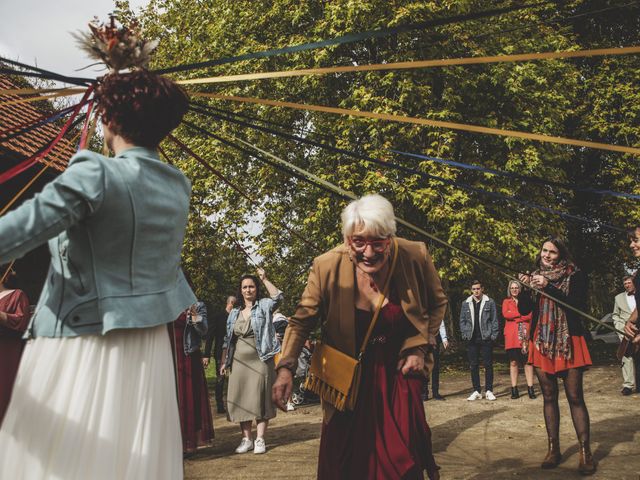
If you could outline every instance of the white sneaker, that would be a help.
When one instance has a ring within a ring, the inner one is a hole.
[[[288,402],[287,403],[286,410],[287,412],[296,410],[292,402],[290,401]]]
[[[243,436],[243,438],[240,444],[235,450],[236,453],[242,454],[254,449],[254,443],[251,439],[245,438]],[[264,442],[263,440],[263,444],[264,446]]]
[[[467,401],[474,401],[482,398],[482,396],[479,391],[474,391],[467,399]]]
[[[485,396],[486,400],[493,401],[497,400],[496,399],[495,395],[493,394],[491,390],[487,390],[485,393]]]
[[[263,438],[258,437],[255,441],[254,454],[264,454],[266,451],[266,446],[265,442]]]

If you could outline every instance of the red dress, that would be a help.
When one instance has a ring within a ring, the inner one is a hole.
[[[328,424],[323,424],[318,467],[318,479],[324,480],[349,479],[377,479],[381,480],[424,479],[423,470],[433,472],[438,469],[432,454],[431,433],[426,420],[421,394],[424,380],[421,375],[405,376],[396,370],[400,348],[404,339],[415,334],[415,330],[398,304],[389,302],[382,310],[363,359],[361,383],[356,407],[353,412],[335,412]],[[356,345],[361,345],[372,317],[370,312],[356,309]]]
[[[208,391],[200,350],[187,356],[184,352],[183,340],[186,323],[186,315],[184,312],[176,321],[169,325],[169,331],[175,360],[178,401],[184,452],[188,453],[196,451],[197,447],[211,444],[214,434]]]
[[[529,328],[532,315],[531,313],[523,316],[519,313],[516,302],[511,298],[507,298],[503,301],[502,308],[502,313],[505,320],[504,332],[505,344],[505,350],[514,349],[522,349],[522,343],[519,334],[519,329],[522,328],[520,324],[524,324],[524,332],[521,338],[528,339],[529,337]]]
[[[21,336],[27,328],[30,316],[29,309],[29,301],[25,293],[20,290],[14,290],[4,294],[0,299],[0,312],[7,312],[8,318],[6,322],[0,322],[0,425],[3,418],[11,397],[11,393],[25,343]]]

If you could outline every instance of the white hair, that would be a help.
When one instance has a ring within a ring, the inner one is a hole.
[[[385,238],[395,236],[396,232],[396,222],[392,204],[386,199],[380,195],[376,194],[369,194],[351,202],[344,209],[341,214],[342,224],[342,231],[345,241],[356,231],[362,233],[376,237]]]

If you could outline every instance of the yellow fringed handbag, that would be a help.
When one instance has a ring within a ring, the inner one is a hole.
[[[389,287],[390,281],[395,268],[398,252],[397,242],[394,238],[394,252],[391,267],[383,290],[357,358],[352,357],[324,343],[317,342],[312,356],[311,363],[304,388],[318,395],[322,400],[331,403],[338,411],[353,410],[357,401],[361,372],[361,360],[376,323]]]

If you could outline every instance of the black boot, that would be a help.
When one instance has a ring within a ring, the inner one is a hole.
[[[535,399],[536,397],[535,391],[533,386],[529,386],[527,390],[528,390],[528,395],[530,399]]]
[[[515,387],[511,387],[511,399],[518,399],[520,396],[517,386]]]

